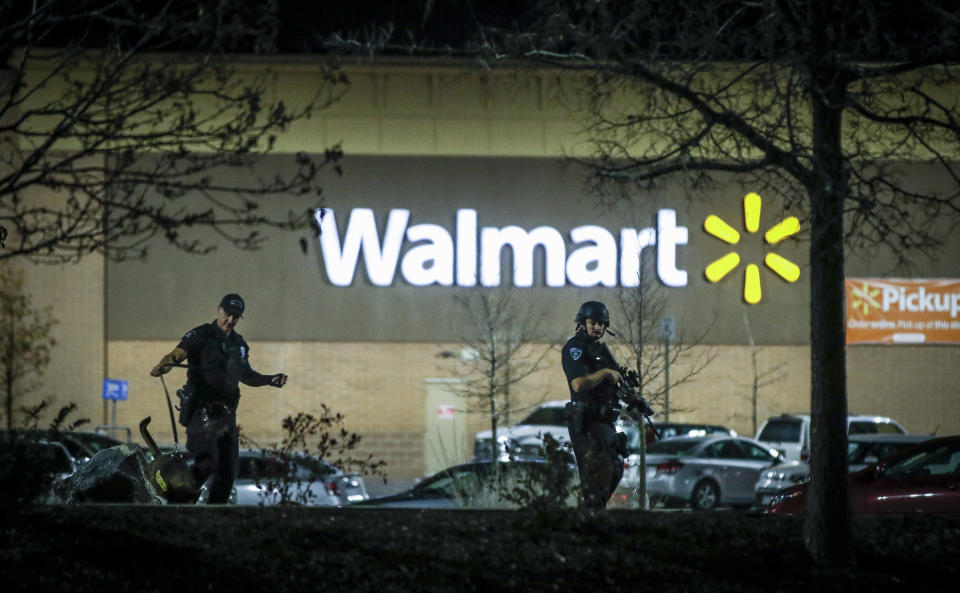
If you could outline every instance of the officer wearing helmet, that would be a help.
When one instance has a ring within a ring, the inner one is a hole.
[[[583,495],[583,507],[602,511],[623,475],[623,459],[625,444],[613,427],[619,413],[617,390],[624,379],[606,348],[599,340],[606,332],[610,321],[607,309],[603,303],[589,300],[581,306],[575,318],[576,334],[568,340],[562,350],[562,363],[570,391],[571,401],[567,406],[568,428],[578,467]]]

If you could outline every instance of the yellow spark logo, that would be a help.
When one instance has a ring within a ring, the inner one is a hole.
[[[864,316],[869,315],[870,307],[877,308],[882,307],[877,300],[881,291],[878,289],[871,289],[867,282],[863,282],[861,287],[852,286],[852,291],[854,298],[852,301],[852,308],[860,310]]]
[[[716,215],[711,214],[705,219],[704,228],[709,234],[729,244],[736,245],[740,239],[740,233]],[[706,266],[705,275],[710,282],[718,282],[740,264],[740,255],[735,252],[730,252]],[[796,264],[774,253],[768,253],[764,260],[765,265],[788,282],[794,282],[799,278],[800,270]],[[745,230],[751,233],[758,232],[762,198],[757,194],[751,192],[744,197],[743,205]],[[764,238],[767,243],[773,245],[799,232],[800,224],[796,217],[790,216],[765,232]],[[751,305],[760,302],[762,295],[758,265],[752,263],[747,266],[744,283],[744,300]]]

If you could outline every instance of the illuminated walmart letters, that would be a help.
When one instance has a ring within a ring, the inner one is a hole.
[[[528,231],[518,226],[478,228],[477,211],[470,209],[457,210],[455,238],[443,227],[433,224],[409,225],[410,210],[393,208],[389,213],[383,235],[379,235],[373,209],[355,208],[351,212],[342,241],[338,233],[334,210],[314,213],[320,229],[321,251],[328,278],[333,285],[348,286],[353,282],[360,253],[370,282],[380,287],[393,284],[398,262],[403,280],[414,286],[436,285],[470,287],[479,283],[490,288],[501,284],[501,250],[508,246],[512,249],[513,283],[516,287],[531,287],[534,280],[534,249],[541,246],[544,252],[546,286],[561,287],[568,283],[579,287],[616,286],[618,281],[618,244],[613,234],[600,226],[586,225],[571,229],[569,239],[577,247],[567,256],[567,241],[557,229],[542,225]],[[639,286],[640,250],[657,245],[657,266],[659,279],[667,286],[680,287],[687,285],[687,272],[676,268],[676,248],[688,241],[688,228],[677,225],[674,210],[659,210],[657,229],[621,229],[619,244],[619,283],[626,287]],[[405,240],[412,244],[401,260],[400,255]]]

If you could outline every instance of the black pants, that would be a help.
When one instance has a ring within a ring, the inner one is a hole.
[[[602,510],[614,492],[623,475],[623,459],[618,452],[617,434],[612,424],[594,421],[585,423],[582,432],[569,431],[577,463],[583,497],[583,508]]]
[[[228,502],[238,470],[239,444],[239,435],[236,423],[235,409],[230,406],[217,404],[204,404],[193,413],[187,428],[187,450],[195,455],[195,463],[193,471],[197,489],[209,479],[208,496],[208,504],[222,504]]]

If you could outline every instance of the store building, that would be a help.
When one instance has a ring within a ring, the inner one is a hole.
[[[559,347],[573,330],[573,315],[585,299],[608,302],[616,329],[618,294],[635,287],[642,257],[651,258],[680,336],[701,336],[692,353],[713,353],[711,364],[671,392],[671,419],[725,424],[742,434],[752,434],[752,385],[757,374],[776,368],[777,382],[760,387],[757,416],[809,411],[810,387],[808,248],[803,232],[773,244],[763,234],[790,216],[771,196],[758,196],[758,232],[744,227],[744,197],[754,191],[731,179],[695,195],[672,185],[613,206],[600,206],[585,190],[583,171],[560,156],[580,153],[577,113],[557,100],[556,78],[546,73],[517,78],[398,63],[350,70],[350,92],[334,106],[301,123],[278,143],[279,152],[319,152],[338,142],[344,148],[343,175],[323,181],[327,209],[318,233],[277,234],[258,252],[241,252],[225,246],[208,256],[188,256],[157,241],[146,261],[115,263],[90,255],[77,265],[30,269],[30,289],[56,308],[58,345],[45,380],[45,392],[58,403],[77,402],[83,414],[105,425],[113,416],[100,395],[104,377],[129,381],[129,399],[116,404],[117,424],[133,427],[150,415],[158,441],[171,442],[164,391],[148,370],[192,327],[212,320],[221,295],[237,291],[248,306],[238,330],[250,344],[252,366],[263,373],[285,372],[291,377],[284,390],[244,388],[238,418],[247,436],[264,445],[279,439],[281,418],[300,411],[317,413],[322,403],[345,415],[347,428],[362,435],[362,451],[385,460],[390,479],[408,480],[444,462],[469,458],[473,432],[488,427],[484,414],[465,414],[464,404],[443,388],[454,377],[449,354],[462,352],[463,316],[453,296],[480,286],[513,288],[519,303],[546,311],[547,340]],[[960,433],[960,344],[856,344],[847,348],[849,411],[892,416],[912,432]],[[525,404],[568,397],[558,350],[544,370],[524,382],[517,395]],[[308,94],[316,79],[308,63],[273,64],[275,90],[293,101]],[[960,279],[960,239],[954,238],[937,261],[918,260],[911,278]],[[849,257],[847,276],[863,279],[887,278],[893,262],[883,257]],[[704,223],[713,214],[743,236],[735,247],[723,241]],[[733,251],[740,261],[721,279],[713,283],[705,272],[712,262]],[[745,273],[750,264],[757,263],[759,293],[744,300]],[[769,252],[796,266],[795,277],[764,263]],[[917,163],[907,169],[930,184],[946,184]],[[431,440],[439,433],[455,435],[448,450],[438,451]],[[270,157],[251,175],[283,166],[280,158]],[[181,369],[166,376],[171,389],[183,380]],[[948,307],[945,323],[960,320]],[[943,294],[960,293],[957,280]]]

